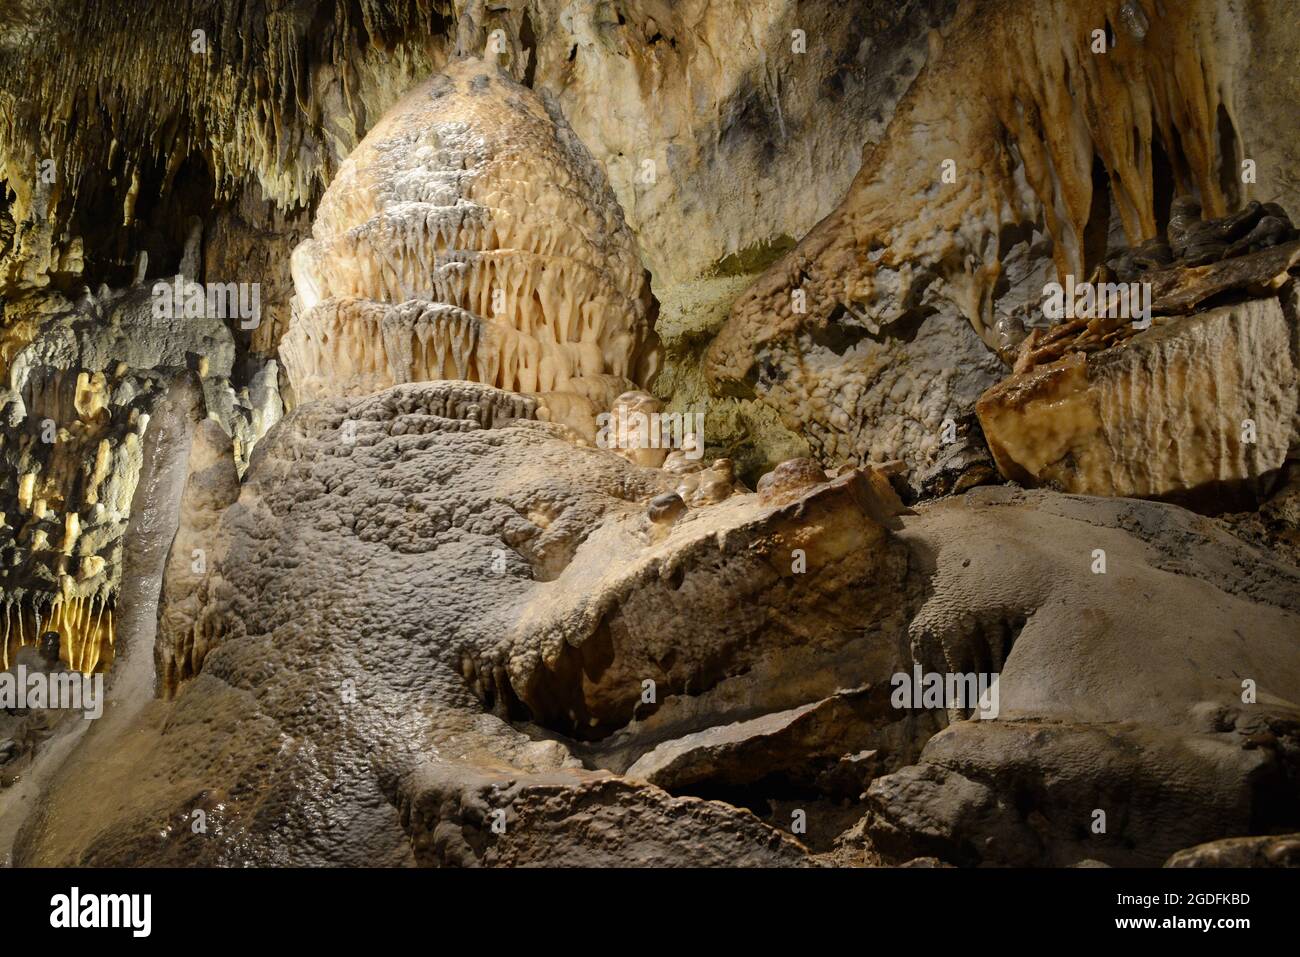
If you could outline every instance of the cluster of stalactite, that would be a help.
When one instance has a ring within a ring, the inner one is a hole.
[[[325,104],[312,72],[322,63],[338,64],[343,71],[342,106],[363,123],[365,104],[348,101],[358,65],[348,59],[357,51],[376,50],[414,70],[422,58],[427,66],[438,50],[413,46],[421,37],[442,42],[452,12],[449,0],[329,2],[279,7],[256,2],[232,5],[191,0],[182,4],[133,0],[75,0],[57,5],[32,5],[26,35],[34,47],[24,47],[15,41],[0,47],[0,94],[10,108],[0,113],[0,155],[17,158],[38,144],[57,160],[74,196],[86,176],[103,175],[103,158],[119,163],[128,181],[139,173],[133,165],[143,157],[161,157],[170,175],[195,149],[210,156],[219,186],[233,187],[250,173],[260,174],[264,186],[283,200],[306,199],[322,170],[298,164],[299,152],[325,153],[326,134],[319,126]],[[59,69],[32,70],[33,63],[59,64]]]
[[[997,323],[1008,281],[1005,263],[1011,248],[1036,231],[1049,241],[1057,274],[1086,277],[1101,263],[1114,236],[1121,233],[1132,246],[1161,233],[1174,195],[1197,195],[1207,215],[1220,216],[1241,202],[1250,188],[1240,177],[1244,154],[1237,102],[1243,55],[1233,16],[1212,0],[1046,0],[1029,6],[1012,2],[971,4],[935,45],[931,62],[898,109],[886,138],[870,150],[845,201],[739,299],[709,354],[709,375],[716,388],[743,391],[754,375],[755,358],[767,344],[833,323],[877,334],[891,324],[940,308],[957,308],[991,348],[1003,348]]]
[[[342,156],[403,89],[444,62],[454,10],[451,0],[330,0],[312,4],[221,3],[198,0],[73,0],[57,4],[30,4],[0,20],[0,182],[17,223],[48,217],[56,233],[83,239],[104,267],[129,264],[138,219],[156,231],[235,196],[249,183],[257,183],[264,196],[284,208],[309,206],[320,194]]]
[[[13,666],[18,649],[24,646],[34,646],[52,665],[57,647],[57,661],[88,675],[111,666],[114,654],[115,634],[113,599],[108,595],[75,596],[40,596],[33,600],[12,597],[3,603],[3,639],[0,651],[0,669],[6,670]]]

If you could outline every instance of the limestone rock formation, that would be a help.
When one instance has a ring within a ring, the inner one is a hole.
[[[1048,484],[1066,491],[1087,494],[1217,500],[1221,509],[1244,496],[1257,502],[1271,489],[1291,449],[1300,447],[1300,329],[1291,288],[1287,290],[1287,308],[1277,298],[1251,300],[1186,317],[1157,320],[1151,329],[1099,352],[1071,351],[1065,357],[1014,375],[985,393],[977,403],[981,425],[1002,474],[1025,484]]]
[[[353,863],[411,860],[450,863],[669,861],[666,841],[675,863],[791,863],[804,855],[796,842],[744,812],[587,771],[573,752],[631,722],[657,730],[700,723],[690,699],[712,688],[717,708],[738,717],[797,705],[804,694],[831,695],[844,675],[862,676],[889,648],[868,652],[869,621],[898,607],[905,561],[884,530],[899,507],[887,484],[850,476],[781,505],[762,505],[751,494],[687,513],[662,542],[646,545],[636,532],[645,500],[673,486],[671,473],[635,467],[605,450],[578,448],[555,427],[536,421],[533,401],[467,382],[404,385],[364,398],[300,406],[268,439],[235,501],[208,535],[207,573],[199,576],[173,551],[158,642],[176,703],[123,733],[139,736],[131,751],[153,770],[144,784],[122,769],[130,800],[77,835],[37,822],[24,840],[26,860]],[[194,452],[177,543],[186,546],[212,522],[198,503],[221,501],[220,455]],[[202,777],[222,838],[212,842],[177,830],[176,841],[159,844],[148,821],[183,813]],[[792,547],[804,548],[811,589],[798,588],[789,558]],[[722,603],[727,610],[699,620],[680,615],[683,603]],[[555,802],[596,808],[591,819],[546,811]],[[804,642],[791,647],[786,630],[793,610],[804,623]],[[490,830],[495,810],[506,812],[506,836],[498,841]],[[795,660],[808,664],[798,685],[780,677]],[[826,627],[836,620],[858,620],[862,634]],[[203,768],[229,767],[234,775],[218,783]],[[75,762],[59,794],[77,791]],[[658,684],[655,703],[643,701],[646,679]],[[863,602],[861,587],[876,587],[879,604]],[[229,722],[231,734],[213,734],[210,721]]]
[[[85,291],[75,303],[53,293],[42,297],[47,313],[5,363],[6,387],[0,391],[0,547],[0,585],[4,603],[3,662],[7,668],[14,648],[35,642],[46,629],[60,633],[61,660],[87,673],[108,665],[113,657],[114,601],[122,580],[124,541],[145,455],[146,434],[154,405],[179,382],[194,377],[201,386],[204,411],[235,437],[241,468],[256,441],[279,415],[278,395],[265,389],[265,371],[253,378],[254,401],[246,389],[235,392],[235,350],[231,333],[219,317],[160,315],[153,285],[143,283],[118,290]]]
[[[95,674],[108,696],[93,721],[58,705],[0,706],[0,861],[21,865],[420,866],[1289,866],[1300,827],[1300,245],[1286,210],[1300,208],[1296,24],[1283,0],[675,0],[209,0],[180,12],[161,0],[21,0],[0,12],[0,676]],[[1150,316],[1050,314],[1049,288],[1135,282]]]
[[[1300,571],[1229,536],[1213,523],[1172,505],[979,488],[931,506],[905,536],[938,552],[931,596],[908,627],[914,650],[934,671],[999,671],[997,719],[955,721],[925,744],[918,763],[874,779],[867,791],[868,832],[877,848],[896,861],[929,854],[956,864],[1067,865],[1089,858],[1114,865],[1157,866],[1176,850],[1219,835],[1293,831],[1298,809],[1294,750],[1300,726],[1295,638],[1300,631]],[[1098,809],[1106,815],[1104,832],[1093,829]]]
[[[639,532],[644,503],[672,489],[674,476],[574,442],[560,428],[536,421],[534,402],[473,383],[401,385],[370,397],[302,405],[261,445],[237,501],[220,511],[233,468],[226,453],[195,451],[178,542],[208,541],[207,570],[198,576],[172,556],[158,645],[168,665],[170,701],[112,732],[91,728],[80,748],[111,749],[134,742],[113,773],[122,800],[95,818],[61,813],[104,767],[68,762],[17,845],[22,862],[169,863],[810,863],[870,811],[867,834],[884,853],[904,859],[934,853],[948,862],[1157,861],[1201,839],[1289,823],[1294,810],[1292,745],[1300,682],[1289,643],[1300,620],[1300,574],[1174,506],[983,489],[907,512],[878,472],[782,481],[778,495],[743,494],[679,515],[665,536],[648,542]],[[997,720],[940,709],[898,709],[892,700],[891,676],[913,668],[1000,672]],[[201,837],[180,826],[158,841],[156,820],[182,820],[198,800],[215,826]],[[1076,837],[1093,806],[1110,808],[1115,824],[1104,840]],[[1026,816],[1020,789],[1054,794],[1066,769],[1064,802]],[[797,838],[788,832],[790,807],[804,808],[817,826]],[[1259,676],[1259,705],[1240,704],[1241,674]],[[1109,553],[1109,577],[1089,572],[1094,547]],[[1149,650],[1134,658],[1123,650],[1139,638]],[[1242,636],[1241,646],[1219,640],[1227,628]]]
[[[869,152],[843,203],[738,299],[727,323],[710,346],[705,366],[714,391],[757,396],[778,411],[787,426],[804,430],[814,453],[829,465],[903,459],[911,470],[925,468],[938,455],[941,423],[970,412],[975,398],[1001,375],[993,353],[1011,356],[1018,341],[1013,328],[1034,314],[1042,286],[1054,278],[1089,276],[1121,233],[1131,245],[1161,233],[1169,198],[1160,194],[1171,180],[1181,193],[1198,192],[1208,213],[1219,216],[1240,201],[1241,183],[1228,172],[1240,165],[1248,124],[1234,93],[1245,63],[1232,12],[1210,1],[1158,6],[1127,0],[1061,1],[1026,14],[1017,3],[965,4],[943,35],[933,35],[931,60],[900,106],[883,141]],[[1180,62],[1191,62],[1203,82],[1181,83],[1174,74]]]
[[[160,632],[170,639],[154,643],[156,679],[161,693],[173,694],[182,679],[198,673],[207,651],[208,616],[202,614],[202,594],[197,586],[206,579],[208,553],[219,554],[223,545],[219,523],[220,515],[239,498],[239,477],[230,440],[214,420],[206,420],[195,429],[186,465],[186,483],[180,503],[176,534],[172,541],[165,572],[161,600]]]
[[[1182,850],[1171,856],[1164,866],[1171,867],[1211,867],[1215,868],[1272,867],[1300,867],[1300,836],[1292,834],[1266,837],[1226,838]]]
[[[343,165],[319,204],[311,238],[294,252],[295,314],[280,349],[298,401],[338,395],[364,395],[401,382],[464,378],[523,393],[558,394],[545,405],[549,413],[594,440],[594,419],[631,385],[648,385],[660,364],[649,295],[630,232],[602,174],[555,108],[483,62],[462,60],[406,96],[376,125]]]

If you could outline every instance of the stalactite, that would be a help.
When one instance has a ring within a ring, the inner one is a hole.
[[[68,667],[86,674],[106,670],[113,661],[115,640],[112,597],[94,594],[55,598],[46,605],[47,597],[38,595],[31,597],[8,597],[4,604],[3,642],[0,651],[0,670],[7,670],[15,665],[17,649],[27,646],[39,648],[42,636],[48,632],[56,632],[59,637],[59,660]]]
[[[994,312],[1004,271],[1002,237],[1018,229],[1039,229],[1050,242],[1057,274],[1086,278],[1096,265],[1083,243],[1094,209],[1094,189],[1108,190],[1130,246],[1153,236],[1166,209],[1157,208],[1155,157],[1159,149],[1169,157],[1177,193],[1199,193],[1208,214],[1220,215],[1228,204],[1218,174],[1237,157],[1221,155],[1217,135],[1220,110],[1239,131],[1235,90],[1243,54],[1232,16],[1217,0],[1043,0],[1031,9],[1013,2],[966,5],[949,29],[950,42],[936,36],[931,62],[897,110],[885,140],[869,150],[845,201],[740,298],[708,354],[706,371],[715,392],[744,392],[751,387],[758,356],[769,343],[842,322],[875,333],[924,307],[958,309],[990,347],[999,349]],[[1111,25],[1138,21],[1136,10],[1150,27],[1140,35]],[[1095,186],[1092,169],[1099,161],[1105,177]],[[803,408],[789,417],[807,421],[815,415]]]
[[[0,51],[0,178],[14,190],[13,218],[26,221],[44,201],[32,172],[41,160],[57,158],[58,175],[47,200],[54,233],[59,233],[81,203],[116,190],[115,183],[140,183],[144,165],[159,164],[164,197],[185,158],[203,156],[215,179],[216,199],[232,198],[245,182],[256,181],[281,208],[309,205],[321,192],[337,157],[335,136],[363,128],[367,112],[381,110],[416,79],[439,67],[446,57],[454,12],[452,0],[402,0],[380,6],[331,0],[274,11],[259,3],[236,5],[198,4],[177,16],[174,4],[153,0],[74,0],[29,11],[31,44]],[[343,100],[347,120],[325,128],[323,99],[331,94],[329,78],[319,76],[318,64],[370,59],[381,80],[378,103],[359,101],[349,88]],[[124,225],[133,219],[132,188],[121,206]],[[59,69],[31,70],[32,62],[59,63]]]

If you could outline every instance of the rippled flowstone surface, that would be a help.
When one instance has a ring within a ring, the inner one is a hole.
[[[1172,505],[981,489],[907,512],[872,470],[829,479],[798,467],[754,493],[648,518],[647,503],[671,490],[678,477],[572,441],[553,425],[535,421],[533,401],[468,382],[403,385],[362,399],[316,402],[293,411],[262,444],[233,503],[218,448],[194,452],[177,541],[209,543],[204,572],[172,555],[157,646],[170,676],[166,694],[116,740],[92,727],[20,838],[16,859],[29,863],[630,863],[787,864],[814,860],[865,816],[868,835],[891,860],[934,855],[954,863],[1159,860],[1198,841],[1275,826],[1294,810],[1294,746],[1300,678],[1289,644],[1300,622],[1300,573]],[[999,717],[893,707],[890,676],[913,669],[1001,673]],[[1099,806],[1112,822],[1105,836],[1081,837]],[[88,787],[112,796],[95,816],[82,813]],[[1258,704],[1243,705],[1240,675],[1258,676]],[[196,807],[207,812],[206,834],[186,825]],[[1107,574],[1091,572],[1095,548],[1107,552]],[[807,813],[807,832],[791,832],[794,810]],[[1061,797],[1046,809],[1025,795]]]

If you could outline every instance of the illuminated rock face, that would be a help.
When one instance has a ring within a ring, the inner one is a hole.
[[[701,796],[747,790],[758,808],[799,786],[810,820],[835,814],[847,829],[866,814],[872,838],[896,860],[932,853],[961,863],[1156,864],[1178,849],[1225,834],[1295,829],[1300,571],[1175,505],[988,487],[905,510],[875,469],[829,478],[807,459],[783,465],[753,494],[735,494],[705,508],[672,507],[688,474],[637,466],[605,450],[576,447],[555,425],[534,421],[536,401],[469,382],[405,384],[368,397],[299,406],[265,440],[240,486],[229,442],[214,423],[197,428],[160,606],[155,654],[165,699],[94,731],[60,769],[14,851],[17,864],[608,864],[787,865],[810,861],[834,835],[792,835],[785,805],[763,814]],[[923,672],[998,673],[998,719],[893,703],[894,675]],[[209,790],[207,833],[180,827],[160,841],[157,825],[192,813],[198,780]],[[1107,835],[1079,832],[1095,807],[1115,808]],[[86,794],[110,785],[121,798],[93,815],[84,813]],[[1111,575],[1083,573],[1094,548],[1107,553]],[[1259,676],[1260,704],[1243,703],[1241,678]],[[1056,800],[1026,807],[1016,796],[1043,791]]]
[[[603,174],[561,117],[543,99],[479,60],[465,60],[414,90],[389,111],[345,162],[319,205],[312,237],[294,252],[295,315],[280,349],[298,400],[363,395],[405,382],[463,378],[512,391],[555,396],[542,408],[589,436],[594,415],[630,386],[648,384],[660,360],[648,286],[630,233]]]
[[[1078,494],[1194,498],[1197,493],[1247,491],[1257,496],[1266,493],[1297,437],[1296,422],[1298,402],[1296,347],[1299,342],[1294,311],[1276,299],[1261,299],[1158,322],[1153,328],[1108,349],[1090,353],[1076,352],[1008,378],[981,397],[977,406],[981,425],[1002,475],[1026,484],[1049,485]]]
[[[136,831],[134,820],[95,821],[88,859],[144,861],[161,850],[171,860],[453,864],[596,863],[796,864],[808,855],[795,838],[744,809],[672,793],[611,771],[621,757],[585,764],[568,750],[575,741],[593,743],[630,724],[653,742],[674,731],[793,707],[884,671],[894,647],[873,642],[875,615],[898,614],[908,562],[886,530],[901,509],[885,481],[868,475],[843,476],[772,504],[746,494],[684,513],[649,542],[639,534],[648,501],[677,489],[683,474],[636,466],[612,452],[576,447],[555,425],[534,421],[537,401],[465,381],[401,385],[372,396],[307,403],[292,411],[238,486],[227,439],[212,423],[198,427],[160,608],[156,658],[167,714],[174,705],[203,720],[157,738],[153,714],[129,729],[156,773],[128,772],[142,804],[163,809],[192,797],[193,761],[237,771],[236,797],[219,809],[222,839],[206,841],[186,829],[173,844]],[[302,839],[320,793],[325,813],[352,822],[316,843]],[[32,831],[30,852],[45,861],[86,837]],[[484,843],[497,809],[510,814],[508,834]],[[239,733],[213,734],[208,719],[219,713],[238,723]],[[295,570],[271,573],[258,556],[275,553]],[[512,723],[526,720],[556,732],[532,739]],[[808,576],[793,571],[791,548],[799,548]],[[647,678],[659,689],[654,705],[642,701]],[[202,573],[190,563],[194,547],[207,552]],[[866,732],[857,726],[838,733],[855,745]],[[87,774],[85,763],[69,762],[70,775]],[[282,749],[286,734],[309,745]]]
[[[884,139],[870,150],[844,201],[738,299],[704,361],[710,385],[719,394],[756,395],[777,409],[788,427],[800,430],[826,465],[898,457],[916,468],[933,460],[943,419],[969,412],[973,398],[1000,376],[992,351],[1007,356],[1015,344],[1014,324],[1034,311],[1045,282],[1070,274],[1086,278],[1121,234],[1130,245],[1158,234],[1169,199],[1161,189],[1200,194],[1207,215],[1219,216],[1245,199],[1238,171],[1249,142],[1237,101],[1246,61],[1238,47],[1242,32],[1229,10],[1207,0],[1160,5],[1140,0],[1049,0],[1027,13],[1022,3],[969,4],[933,45],[929,63],[898,108]]]
[[[172,319],[154,315],[149,284],[102,290],[71,303],[55,293],[48,298],[49,315],[0,370],[4,378],[0,391],[0,607],[0,667],[11,667],[23,645],[36,645],[44,634],[57,632],[60,660],[84,672],[107,668],[113,660],[117,597],[122,586],[136,494],[151,472],[158,433],[149,427],[156,405],[180,383],[194,381],[202,398],[193,415],[214,418],[213,427],[233,435],[242,467],[257,438],[278,416],[278,408],[254,412],[250,393],[259,392],[256,381],[237,393],[231,377],[236,353],[232,335],[219,318]]]

